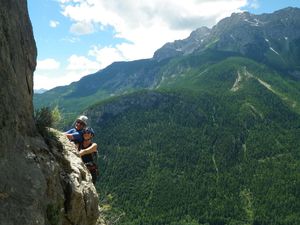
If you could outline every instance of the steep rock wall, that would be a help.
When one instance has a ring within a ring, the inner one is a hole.
[[[0,81],[1,85],[0,94],[0,174],[0,225],[32,224],[67,224],[95,224],[99,214],[98,203],[98,198],[95,188],[91,182],[91,177],[76,152],[74,146],[58,133],[49,140],[50,145],[45,144],[44,139],[38,134],[34,123],[32,98],[33,92],[33,74],[36,64],[36,57],[37,53],[31,25],[28,14],[26,0],[0,0]]]

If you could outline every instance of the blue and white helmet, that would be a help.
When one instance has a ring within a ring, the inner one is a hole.
[[[91,127],[88,127],[83,130],[83,134],[87,133],[91,133],[94,137],[95,136],[95,132],[94,131]]]

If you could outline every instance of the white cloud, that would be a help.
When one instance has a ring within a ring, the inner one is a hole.
[[[71,33],[78,35],[84,35],[93,33],[95,29],[94,28],[93,24],[89,22],[81,21],[76,23],[75,23],[71,25],[70,30]]]
[[[83,56],[71,55],[68,60],[69,64],[66,69],[69,71],[76,71],[80,73],[86,72],[87,74],[91,72],[92,71],[99,70],[100,67],[98,63],[87,58]]]
[[[99,0],[60,0],[64,15],[74,22],[71,28],[71,32],[79,34],[88,34],[96,31],[95,27],[99,27],[99,30],[109,26],[114,28],[116,32],[116,37],[123,38],[129,41],[129,43],[124,43],[115,47],[110,47],[104,48],[97,53],[108,51],[119,60],[121,55],[124,59],[132,60],[135,59],[152,57],[153,53],[164,44],[171,41],[184,38],[188,36],[192,30],[202,26],[212,26],[219,20],[229,15],[233,12],[239,12],[241,8],[248,4],[247,0],[187,0],[183,1],[165,0],[138,1],[134,0],[128,0],[124,1],[116,0],[105,1]],[[105,65],[106,63],[100,63]]]
[[[37,68],[34,74],[34,89],[38,89],[42,88],[49,89],[56,87],[56,86],[67,85],[75,81],[77,81],[84,76],[95,72],[99,70],[100,66],[98,62],[89,59],[83,56],[73,55],[68,58],[68,64],[66,68],[62,68],[58,66],[59,64],[58,62],[52,59],[42,60],[44,61],[38,61]]]
[[[67,85],[75,81],[77,81],[84,75],[77,73],[75,72],[77,71],[70,71],[66,73],[65,71],[58,70],[54,72],[53,73],[36,71],[34,74],[34,89],[39,89],[44,88],[48,90],[58,86]]]
[[[63,41],[71,43],[76,43],[80,41],[80,38],[76,37],[64,37],[66,38],[62,38],[61,41]]]
[[[214,25],[219,16],[225,14],[230,15],[230,13],[238,11],[242,7],[247,5],[247,0],[187,0],[183,1],[165,0],[140,1],[132,0],[121,1],[117,0],[104,1],[100,0],[70,0],[62,2],[63,10],[64,15],[75,21],[81,21],[99,23],[105,26],[110,25],[114,27],[121,35],[126,34],[126,28],[137,29],[141,27],[152,27],[156,25],[160,26],[160,23],[166,24],[169,29],[194,29],[203,25],[209,26]]]
[[[51,20],[49,22],[49,26],[53,28],[55,28],[60,24],[59,21]]]
[[[127,60],[118,47],[107,47],[93,46],[91,50],[88,53],[89,57],[90,56],[96,57],[95,58],[99,64],[100,67],[97,68],[103,68],[107,66],[116,61],[122,61]]]
[[[259,2],[257,1],[259,0],[251,0],[249,3],[249,7],[254,9],[258,9],[260,6]]]
[[[55,59],[49,58],[47,59],[41,60],[37,60],[37,65],[36,70],[51,70],[58,69],[60,66],[60,62],[56,61]]]

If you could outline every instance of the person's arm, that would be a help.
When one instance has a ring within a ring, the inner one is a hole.
[[[87,148],[80,150],[79,155],[82,156],[96,152],[97,152],[97,145],[98,144],[94,143],[92,145]]]
[[[65,133],[66,137],[70,140],[74,140],[74,138],[72,134]]]
[[[77,131],[73,129],[70,130],[64,133],[69,140],[72,141],[81,142],[83,141],[82,132],[83,131]]]
[[[65,132],[63,132],[64,136],[65,134],[66,136],[69,140],[73,140],[74,138],[72,133],[76,132],[75,131],[74,128],[71,129]]]

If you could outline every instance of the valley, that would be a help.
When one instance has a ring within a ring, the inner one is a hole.
[[[34,96],[35,107],[58,107],[64,119],[58,128],[65,129],[70,126],[78,114],[86,114],[89,118],[89,123],[96,132],[95,141],[100,145],[99,154],[100,180],[97,187],[102,199],[102,204],[107,206],[107,215],[121,215],[117,224],[136,225],[226,225],[238,225],[242,224],[267,225],[300,224],[300,194],[299,190],[300,180],[300,80],[299,73],[300,51],[300,8],[286,8],[270,14],[254,15],[247,13],[238,13],[222,20],[212,28],[199,28],[186,39],[168,43],[156,51],[153,58],[126,62],[117,62],[101,70],[67,86],[56,88]]]

